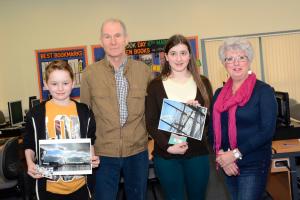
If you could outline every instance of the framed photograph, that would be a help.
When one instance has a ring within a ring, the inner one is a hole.
[[[39,154],[40,166],[44,168],[53,170],[53,175],[75,175],[92,174],[91,155],[91,139],[55,139],[53,140],[39,140]]]
[[[181,102],[173,100],[168,99],[164,99],[163,102],[161,114],[159,122],[158,129],[184,136],[193,138],[198,140],[202,140],[203,130],[205,125],[205,121],[207,112],[207,107],[197,106],[197,107]]]

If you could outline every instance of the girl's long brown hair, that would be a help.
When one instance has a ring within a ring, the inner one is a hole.
[[[204,106],[208,108],[209,108],[211,100],[211,95],[212,91],[207,90],[211,90],[211,86],[206,86],[203,81],[197,68],[196,64],[195,57],[191,49],[191,47],[188,41],[184,36],[180,35],[176,34],[178,35],[173,35],[167,42],[164,52],[166,54],[168,54],[169,50],[175,46],[179,44],[183,44],[187,46],[189,53],[191,57],[189,62],[187,68],[191,73],[204,101]],[[162,69],[161,76],[162,79],[166,79],[171,73],[171,68],[169,62],[166,60],[164,64]]]

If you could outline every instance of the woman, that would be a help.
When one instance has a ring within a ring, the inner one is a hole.
[[[253,49],[250,43],[244,39],[240,38],[228,38],[219,49],[219,57],[230,77],[223,87],[218,89],[215,93],[213,100],[213,120],[210,126],[210,136],[213,140],[214,149],[216,153],[216,158],[217,166],[222,168],[226,175],[226,182],[233,200],[260,200],[265,189],[271,160],[271,148],[272,138],[275,130],[277,106],[273,90],[269,85],[261,81],[257,80],[255,74],[250,71],[250,67],[253,57]]]
[[[187,195],[189,199],[205,199],[205,193],[209,175],[209,168],[208,151],[205,139],[201,141],[190,138],[185,138],[185,141],[172,145],[168,142],[170,138],[171,134],[167,132],[158,129],[159,120],[162,106],[163,99],[166,98],[183,102],[193,105],[201,105],[209,108],[212,94],[211,86],[208,80],[204,76],[200,76],[189,44],[186,38],[181,35],[174,35],[168,41],[165,48],[165,55],[166,61],[163,67],[161,75],[150,83],[148,87],[146,101],[146,126],[148,131],[154,140],[154,162],[156,174],[160,181],[166,199],[174,199],[182,200]]]

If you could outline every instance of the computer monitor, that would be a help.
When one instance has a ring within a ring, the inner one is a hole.
[[[32,99],[31,102],[31,108],[32,108],[40,104],[40,99]]]
[[[36,99],[38,97],[34,96],[30,96],[29,99],[29,109],[33,108],[32,107],[32,100]]]
[[[14,101],[8,102],[9,117],[11,126],[16,126],[20,125],[24,122],[24,118],[22,106],[22,101],[20,100],[16,101]]]
[[[275,91],[275,94],[277,102],[278,107],[277,114],[277,127],[289,127],[291,122],[290,119],[290,115],[289,100],[289,96],[288,92]]]

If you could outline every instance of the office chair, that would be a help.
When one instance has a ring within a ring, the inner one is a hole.
[[[19,147],[18,140],[15,136],[10,138],[5,138],[0,140],[0,189],[4,189],[9,188],[16,186],[20,167],[20,160],[18,159],[19,155]]]
[[[159,196],[157,192],[156,193],[156,189],[160,186],[158,177],[156,176],[154,167],[153,156],[154,142],[154,140],[149,138],[148,143],[148,148],[149,164],[148,181],[148,186],[150,187],[152,194],[152,199],[157,200]]]
[[[154,166],[154,164],[152,160],[150,160],[149,163],[149,168],[148,181],[148,185],[150,188],[152,192],[153,198],[155,200],[159,199],[158,198],[158,196],[156,191],[156,187],[159,186],[159,182],[158,178],[155,173]]]
[[[14,189],[20,194],[22,194],[23,199],[26,199],[26,195],[23,189],[25,187],[24,182],[24,176],[22,168],[19,154],[20,152],[20,146],[18,141],[18,137],[10,137],[8,138],[1,138],[0,141],[0,190],[10,189]]]

